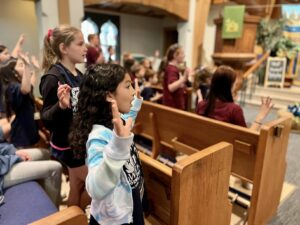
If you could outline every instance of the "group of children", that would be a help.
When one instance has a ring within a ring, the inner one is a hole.
[[[163,87],[163,104],[179,109],[186,110],[186,102],[187,98],[186,93],[188,86],[191,86],[190,82],[192,81],[193,90],[196,94],[196,113],[202,116],[208,117],[225,122],[246,127],[246,123],[242,108],[233,102],[236,96],[234,96],[237,79],[237,74],[231,67],[225,66],[219,66],[214,72],[212,67],[203,67],[197,68],[193,71],[189,71],[187,68],[181,69],[181,66],[184,62],[184,50],[180,45],[174,44],[169,47],[166,56],[166,64],[164,72]],[[267,97],[263,97],[261,101],[261,106],[259,112],[251,126],[250,129],[258,130],[269,113],[273,106],[271,98]]]
[[[38,148],[27,148],[32,147],[39,141],[38,126],[34,118],[35,108],[32,90],[35,83],[35,71],[39,66],[35,56],[30,61],[28,55],[22,52],[22,46],[24,42],[24,36],[21,35],[14,49],[11,54],[6,46],[0,45],[0,104],[1,108],[0,131],[0,205],[5,202],[3,194],[3,190],[19,183],[31,180],[41,180],[41,183],[52,200],[57,206],[60,204],[60,196],[61,176],[62,168],[60,163],[50,160],[50,155],[47,150]]]
[[[51,133],[51,156],[68,169],[70,184],[70,189],[68,205],[78,205],[83,209],[91,203],[91,215],[90,224],[112,225],[127,224],[133,224],[140,225],[144,224],[143,208],[145,204],[144,181],[142,168],[133,139],[132,127],[142,104],[142,100],[158,101],[161,97],[163,104],[180,109],[185,109],[186,105],[185,91],[187,86],[191,85],[189,77],[191,73],[188,69],[180,67],[184,62],[184,52],[182,47],[177,44],[173,45],[168,49],[164,63],[161,67],[163,87],[163,94],[158,94],[150,88],[158,82],[157,73],[152,70],[148,61],[137,64],[129,56],[124,63],[124,67],[113,63],[105,64],[92,63],[87,69],[84,75],[76,69],[75,64],[84,62],[88,51],[81,31],[74,27],[63,25],[48,31],[44,38],[44,48],[42,68],[44,74],[41,78],[39,89],[43,99],[43,107],[41,111],[42,120]],[[236,77],[235,71],[229,67],[221,66],[213,72],[204,67],[198,68],[195,72],[194,90],[198,92],[197,109],[198,114],[242,126],[246,126],[242,110],[234,101],[232,91]],[[37,140],[34,129],[28,129],[32,125],[34,110],[30,64],[27,55],[19,55],[23,62],[23,71],[15,67],[14,73],[6,73],[1,80],[1,91],[6,103],[6,114],[9,119],[14,115],[14,121],[20,120],[26,134],[31,131],[29,142],[24,144],[15,144],[23,147],[34,144]],[[251,128],[257,130],[272,107],[270,97],[262,100],[262,107]],[[29,160],[17,150],[18,159]],[[133,79],[135,84],[133,89],[132,83]],[[11,140],[15,139],[11,133]]]

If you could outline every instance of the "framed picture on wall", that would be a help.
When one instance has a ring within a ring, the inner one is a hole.
[[[285,77],[286,69],[286,62],[287,64],[286,58],[282,57],[269,57],[267,61],[267,64],[265,78],[265,86],[278,87],[283,87]]]

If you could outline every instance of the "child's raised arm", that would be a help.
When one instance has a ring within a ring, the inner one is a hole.
[[[22,76],[21,87],[21,93],[25,95],[31,92],[31,77],[30,62],[27,54],[20,53],[19,55],[22,60],[24,64],[24,66],[17,72]]]
[[[269,97],[262,97],[261,100],[261,105],[260,110],[254,121],[251,126],[250,129],[257,130],[259,130],[261,126],[263,121],[267,116],[272,108],[273,108],[274,104],[272,104],[272,99]]]
[[[120,115],[122,116],[120,117],[126,121],[129,119],[127,118],[132,118],[133,122],[133,124],[135,120],[139,111],[140,111],[143,99],[140,94],[140,89],[138,83],[138,81],[139,80],[135,79],[135,93],[134,100],[132,102],[132,106],[129,113],[124,114]]]
[[[24,34],[21,34],[11,54],[12,57],[17,58],[21,52],[22,51],[22,47],[25,40],[25,38]]]
[[[133,135],[131,131],[132,127],[132,120],[130,117],[124,125],[116,103],[113,99],[111,102],[114,128],[113,132],[109,132],[106,128],[94,126],[93,130],[90,134],[87,144],[88,154],[88,164],[89,170],[87,178],[87,191],[93,199],[101,200],[109,193],[117,187],[120,180],[120,174],[126,161],[130,158],[130,147],[133,141]]]

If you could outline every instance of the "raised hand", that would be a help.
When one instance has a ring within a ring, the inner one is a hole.
[[[21,52],[19,54],[20,59],[22,59],[25,64],[26,65],[30,65],[29,54],[27,51],[25,54]]]
[[[23,34],[21,34],[18,40],[18,42],[20,45],[24,45],[23,44],[25,40],[25,35]]]
[[[272,108],[273,108],[274,104],[272,104],[272,99],[269,97],[262,97],[261,100],[261,105],[260,110],[256,118],[256,121],[259,122],[260,122],[265,119],[265,118],[269,113]]]
[[[138,79],[136,77],[134,81],[135,82],[134,86],[135,92],[135,96],[139,99],[141,99],[140,90],[138,83]]]
[[[35,68],[35,69],[39,70],[40,69],[40,65],[38,60],[37,59],[33,54],[31,57],[31,60],[32,64]]]
[[[23,76],[25,69],[25,64],[23,60],[22,59],[18,59],[15,67],[15,71],[21,76]]]
[[[61,84],[59,81],[58,83],[57,96],[59,100],[59,107],[62,109],[70,108],[70,95],[71,87],[67,84]]]
[[[20,52],[22,52],[22,45],[24,44],[25,38],[24,34],[21,34],[11,54],[14,58],[17,58],[18,57]]]
[[[114,130],[117,135],[117,136],[122,137],[127,137],[131,135],[132,123],[133,122],[132,118],[128,118],[125,125],[124,126],[123,121],[120,116],[120,112],[119,112],[117,104],[115,100],[111,100],[112,113],[113,117],[112,121],[114,126]]]

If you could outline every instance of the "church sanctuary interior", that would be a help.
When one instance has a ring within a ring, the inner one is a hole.
[[[0,225],[117,225],[122,224],[145,225],[300,225],[300,101],[300,0],[0,0]]]

